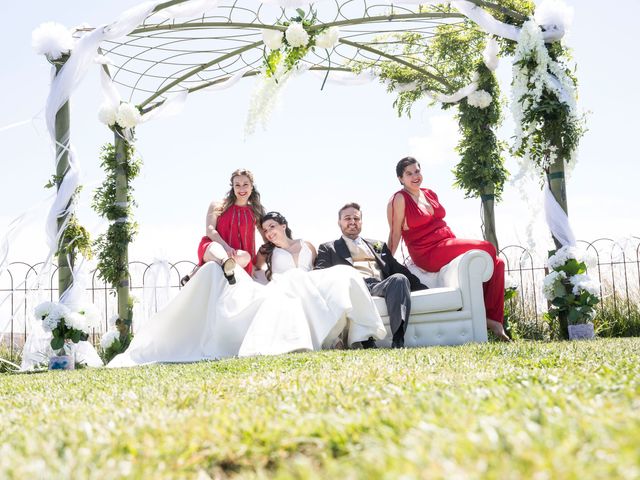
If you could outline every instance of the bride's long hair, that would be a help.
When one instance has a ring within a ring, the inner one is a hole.
[[[272,211],[263,215],[260,220],[260,228],[267,220],[273,220],[280,225],[285,225],[285,233],[288,239],[292,239],[292,232],[285,217],[278,212]],[[273,252],[276,246],[271,242],[267,242],[260,247],[259,252],[260,253],[265,256],[267,267],[266,274],[266,278],[270,281],[272,277],[272,258]]]
[[[252,192],[248,199],[248,204],[251,208],[256,222],[265,214],[265,210],[261,202],[260,194],[255,184],[253,173],[247,169],[237,169],[231,174],[230,181],[231,188],[226,195],[218,214],[220,215],[229,209],[236,202],[237,198],[234,191],[233,184],[234,178],[238,176],[246,176],[248,177],[252,187]]]

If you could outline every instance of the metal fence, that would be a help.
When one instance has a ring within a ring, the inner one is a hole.
[[[40,302],[57,299],[57,269],[40,276],[43,263],[33,265],[23,262],[12,262],[0,277],[0,348],[13,359],[18,355],[28,333],[33,309]],[[580,246],[584,248],[590,257],[587,262],[590,274],[595,275],[601,283],[601,293],[622,315],[629,314],[640,302],[640,238],[633,237],[623,240],[602,238],[591,242],[579,241]],[[130,264],[130,285],[132,295],[139,300],[134,305],[134,329],[137,318],[146,318],[163,306],[181,289],[180,278],[191,271],[195,263],[189,261],[145,263],[133,260]],[[518,288],[518,295],[509,307],[521,318],[526,318],[533,322],[541,322],[541,314],[546,311],[547,303],[542,294],[541,287],[543,278],[548,272],[544,265],[544,259],[537,257],[524,246],[511,245],[500,249],[500,256],[505,261],[507,274],[511,276]],[[108,329],[109,318],[117,313],[115,291],[101,280],[98,271],[93,270],[87,282],[88,299],[100,309],[103,315],[102,327],[93,332],[92,339],[95,344],[102,333]]]

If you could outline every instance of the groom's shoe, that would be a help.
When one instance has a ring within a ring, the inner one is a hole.
[[[222,267],[224,275],[230,285],[234,285],[236,282],[234,271],[235,270],[236,262],[233,258],[228,258],[222,263]]]
[[[376,342],[375,341],[373,337],[369,337],[369,339],[360,342],[362,346],[363,349],[372,349],[377,348]]]
[[[188,274],[181,278],[180,283],[181,286],[184,287],[190,279],[190,274],[189,276]]]
[[[401,326],[396,333],[394,333],[392,340],[392,348],[404,348],[404,332]]]

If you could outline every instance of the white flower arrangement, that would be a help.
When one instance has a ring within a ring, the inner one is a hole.
[[[282,47],[284,34],[281,30],[266,29],[262,29],[262,35],[263,43],[271,50],[278,50]]]
[[[70,53],[74,46],[74,40],[71,31],[67,29],[64,25],[54,22],[44,22],[32,32],[32,45],[36,53],[44,55],[51,61],[60,59],[64,55]]]
[[[119,341],[119,332],[114,330],[106,331],[101,338],[100,343],[101,347],[106,350],[112,347],[116,341]]]
[[[54,351],[62,350],[66,341],[70,340],[75,343],[85,339],[90,332],[99,322],[99,311],[92,305],[86,305],[75,311],[62,303],[50,302],[43,302],[35,307],[34,311],[34,315],[43,322],[42,326],[45,331],[52,332],[51,346]]]
[[[129,103],[124,102],[119,105],[116,115],[116,123],[124,129],[129,129],[133,128],[141,122],[142,117],[138,109],[133,105]]]
[[[467,96],[467,103],[471,106],[481,109],[487,108],[492,102],[492,98],[491,94],[484,90],[478,90],[471,93]]]
[[[34,310],[34,314],[37,318],[42,319],[48,316],[51,311],[58,304],[55,302],[46,301],[36,306]]]
[[[300,47],[306,47],[309,42],[309,35],[304,28],[301,22],[292,22],[287,28],[285,32],[285,36],[288,44],[293,48]]]
[[[340,29],[334,26],[327,29],[323,31],[316,37],[315,44],[317,47],[327,49],[333,49],[339,42]]]
[[[554,269],[558,268],[562,266],[569,260],[573,259],[581,263],[583,257],[582,253],[576,248],[571,246],[564,246],[559,249],[551,256],[547,260],[547,264],[550,269]]]
[[[595,296],[599,296],[601,287],[599,282],[595,279],[591,278],[588,274],[576,274],[570,278],[570,282],[571,282],[573,286],[572,293],[575,295],[580,295],[584,291],[590,294]]]
[[[600,285],[598,281],[592,278],[587,274],[586,265],[582,258],[583,256],[579,250],[571,246],[566,246],[561,248],[550,257],[547,262],[548,268],[552,271],[543,279],[543,293],[551,305],[547,315],[551,318],[560,319],[562,331],[566,329],[568,325],[587,323],[595,317],[595,306],[600,300]],[[565,337],[567,332],[563,331]]]
[[[118,108],[113,105],[109,102],[104,102],[100,107],[98,113],[98,118],[100,122],[110,127],[115,126]]]
[[[556,296],[556,288],[562,285],[563,280],[566,280],[567,277],[565,271],[551,271],[543,280],[543,293],[545,297],[548,301],[552,301]]]
[[[520,158],[522,170],[527,171],[530,165],[536,165],[543,170],[556,160],[558,154],[549,140],[544,138],[543,133],[540,129],[540,119],[532,116],[537,110],[545,92],[550,92],[556,97],[558,102],[565,104],[568,108],[568,119],[565,125],[573,127],[562,129],[575,135],[580,135],[581,121],[577,111],[575,84],[568,75],[564,66],[551,58],[546,47],[541,28],[535,21],[529,20],[523,24],[514,55],[511,108],[516,128],[514,138],[513,150]],[[576,138],[572,149],[564,160],[569,161],[575,157]]]

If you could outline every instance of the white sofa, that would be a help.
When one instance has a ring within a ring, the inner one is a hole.
[[[493,270],[493,263],[489,254],[480,250],[471,250],[457,257],[436,273],[430,273],[421,269],[411,262],[406,265],[430,289],[411,293],[412,302],[411,313],[405,336],[405,347],[437,345],[457,345],[470,342],[487,342],[486,315],[483,296],[483,283],[491,277]],[[372,297],[387,329],[388,335],[384,340],[377,342],[378,346],[387,347],[391,345],[391,333],[389,327],[389,319],[384,298],[380,297]]]

